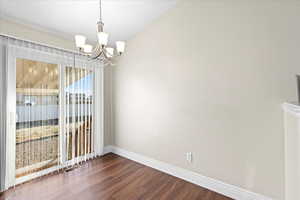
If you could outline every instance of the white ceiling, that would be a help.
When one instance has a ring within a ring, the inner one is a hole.
[[[68,38],[72,37],[76,34],[83,34],[87,36],[89,42],[96,42],[96,26],[99,16],[99,0],[0,0],[0,17],[11,19],[18,22],[35,26],[54,33],[60,34]],[[102,0],[103,14],[103,20],[105,24],[105,32],[110,33],[110,44],[117,40],[127,40],[131,38],[137,33],[143,30],[144,27],[176,4],[176,0]]]

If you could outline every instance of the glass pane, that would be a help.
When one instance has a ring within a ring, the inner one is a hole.
[[[79,156],[82,156],[93,152],[92,122],[93,104],[93,82],[94,76],[93,71],[87,69],[68,67],[66,67],[65,72],[65,82],[66,112],[66,121],[67,155],[67,159],[71,160]]]
[[[17,58],[16,63],[16,107],[17,111],[16,132],[16,177],[23,176],[57,165],[58,161],[59,127],[59,80],[58,65],[30,60],[22,59]]]

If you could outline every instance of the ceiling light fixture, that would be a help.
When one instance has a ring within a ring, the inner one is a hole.
[[[116,44],[116,49],[117,53],[115,55],[115,49],[107,46],[108,42],[108,34],[104,32],[104,24],[102,20],[102,4],[101,0],[99,0],[100,19],[99,20],[97,24],[97,30],[98,42],[94,49],[92,45],[86,44],[86,37],[82,35],[77,35],[75,36],[75,40],[76,46],[80,52],[88,56],[93,60],[97,59],[102,61],[106,64],[112,64],[112,60],[114,57],[121,56],[123,52],[124,54],[125,48],[125,42],[121,41],[117,41]]]

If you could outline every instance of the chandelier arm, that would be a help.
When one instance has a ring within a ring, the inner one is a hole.
[[[109,55],[109,53],[104,47],[103,52],[103,57],[104,55],[105,59],[109,59],[107,55],[107,52]]]
[[[92,59],[93,58],[98,57],[101,51],[100,49],[99,51],[99,45],[96,45],[96,46],[91,54]],[[96,55],[96,56],[95,57],[95,55]]]
[[[103,53],[103,51],[99,51],[97,55],[92,57],[92,59],[96,59],[100,58]]]
[[[105,58],[107,59],[116,58],[114,57],[119,57],[122,56],[118,53],[119,54],[112,54],[106,50],[106,49],[105,47],[103,51],[104,51]],[[111,56],[112,57],[108,57],[107,54]]]
[[[120,57],[122,56],[118,53],[119,54],[116,54],[112,57],[115,58]]]
[[[96,55],[98,56],[92,56],[91,57],[90,56],[91,60],[95,60],[99,58],[100,56],[100,54]]]
[[[96,45],[92,53],[93,54],[98,53],[99,49],[99,47],[100,46]]]
[[[91,53],[87,53],[82,50],[79,49],[78,54],[81,55],[90,57],[92,54]]]
[[[92,56],[92,59],[98,59],[101,55],[100,51],[96,56]]]

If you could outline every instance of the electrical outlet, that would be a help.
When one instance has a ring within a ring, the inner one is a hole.
[[[186,155],[186,160],[190,163],[192,163],[192,152],[187,152]]]

